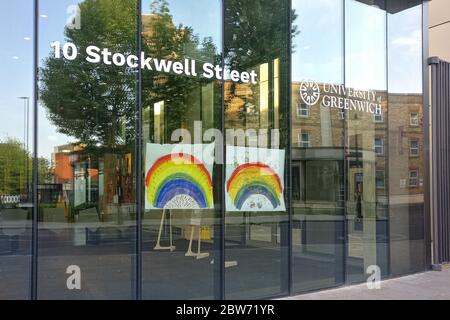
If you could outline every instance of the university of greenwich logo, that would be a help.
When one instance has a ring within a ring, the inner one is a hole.
[[[320,89],[318,84],[312,80],[304,80],[300,85],[300,95],[304,103],[310,106],[317,104],[320,98]]]
[[[308,106],[311,107],[317,105],[324,108],[335,108],[348,111],[360,112],[364,112],[376,115],[382,115],[383,113],[382,107],[383,99],[379,92],[372,90],[364,90],[347,87],[343,84],[320,83],[320,87],[314,80],[304,80],[300,85],[299,93],[302,101]]]

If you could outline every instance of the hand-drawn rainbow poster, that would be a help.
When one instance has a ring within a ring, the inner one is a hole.
[[[146,153],[146,170],[145,191],[146,193],[145,208],[149,210],[164,209],[209,209],[214,208],[213,197],[212,172],[214,160],[214,144],[198,144],[194,145],[190,144],[164,145],[148,143]]]
[[[225,198],[226,204],[226,210],[232,212],[240,211],[255,212],[276,212],[285,211],[284,192],[284,177],[285,151],[281,150],[258,148],[232,147],[227,147]]]

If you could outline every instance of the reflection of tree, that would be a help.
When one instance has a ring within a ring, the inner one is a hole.
[[[23,144],[18,141],[11,139],[9,139],[4,141],[0,142],[0,195],[15,195],[26,194],[27,186],[27,182],[31,184],[31,179],[33,167],[32,155],[24,149]],[[38,158],[39,177],[40,181],[46,181],[49,176],[49,161],[43,158]]]
[[[292,22],[298,17],[294,11],[289,12],[289,1],[283,0],[224,0],[225,10],[225,22],[224,47],[225,63],[233,69],[244,70],[256,70],[260,74],[259,66],[267,64],[268,90],[261,92],[260,89],[262,84],[260,78],[257,85],[226,83],[225,98],[227,123],[233,127],[260,128],[260,104],[263,99],[269,104],[269,112],[279,112],[280,126],[286,126],[288,122],[286,118],[289,111],[286,109],[274,110],[270,95],[274,88],[273,79],[275,66],[278,62],[279,80],[279,105],[283,108],[287,107],[289,93],[287,89],[290,85],[288,81],[288,61],[292,48],[289,47],[290,41],[289,37],[295,37],[298,33],[296,24],[292,24],[288,17],[290,12]],[[282,141],[287,141],[287,126],[282,129]],[[273,128],[274,124],[268,115],[269,126]],[[266,93],[267,97],[260,97],[261,93]]]
[[[244,0],[224,0],[225,6],[225,32],[224,37],[225,49],[225,62],[234,69],[250,69],[264,62],[270,61],[274,59],[282,57],[288,48],[279,44],[287,44],[290,28],[294,38],[298,33],[297,28],[294,24],[290,26],[290,22],[288,18],[288,1],[282,0],[256,0],[252,1]],[[293,22],[297,16],[294,11],[291,13]]]
[[[201,41],[192,28],[181,24],[177,26],[174,24],[167,1],[163,0],[154,0],[151,8],[152,14],[143,20],[143,46],[148,55],[160,59],[166,59],[183,61],[185,59],[193,59],[198,61],[197,68],[201,67],[204,62],[209,62],[215,64],[220,62],[220,57],[217,56],[217,49],[211,38],[206,38]],[[162,75],[156,72],[146,71],[143,76],[144,78],[144,106],[152,108],[153,104],[160,101],[165,101],[166,111],[169,116],[167,119],[167,132],[171,132],[176,129],[180,128],[183,120],[187,118],[188,108],[186,101],[187,97],[194,92],[194,89],[209,82],[204,79],[198,78],[188,77],[184,75],[168,74]]]
[[[47,110],[48,116],[52,123],[57,127],[59,132],[77,139],[88,147],[102,145],[112,148],[130,143],[134,139],[135,85],[135,77],[133,71],[126,68],[113,67],[103,64],[92,64],[86,61],[85,48],[90,45],[95,45],[101,48],[109,48],[112,52],[134,53],[136,46],[136,0],[115,1],[111,0],[86,0],[79,5],[82,19],[82,25],[80,29],[65,29],[66,42],[73,42],[79,49],[79,57],[74,61],[68,61],[64,59],[56,59],[53,55],[47,58],[41,71],[41,86],[40,97]]]
[[[114,149],[131,144],[134,139],[136,78],[133,70],[100,64],[92,64],[86,61],[85,47],[92,45],[102,48],[108,48],[113,52],[136,53],[137,19],[136,0],[86,0],[80,4],[80,12],[82,19],[81,29],[65,29],[66,42],[73,42],[79,49],[79,57],[73,62],[51,56],[47,58],[41,71],[41,100],[47,111],[48,117],[61,133],[75,138],[88,149],[95,149],[99,145]],[[152,5],[151,19],[143,21],[143,49],[148,57],[161,58],[182,61],[186,58],[199,60],[198,66],[207,61],[213,63],[217,63],[216,48],[211,39],[207,37],[201,41],[194,33],[192,28],[181,25],[174,25],[167,1],[163,0],[155,0]],[[187,112],[186,97],[199,85],[206,83],[204,79],[172,74],[166,75],[152,71],[144,70],[143,75],[143,105],[152,107],[155,102],[164,101],[169,115],[167,128],[169,132],[179,127]]]

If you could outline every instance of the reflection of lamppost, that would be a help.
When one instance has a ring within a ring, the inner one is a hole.
[[[28,160],[29,153],[28,155],[29,149],[29,103],[30,97],[20,97],[18,98],[24,101],[24,142],[25,152],[24,150],[25,156],[26,183],[27,197],[27,202],[29,199],[30,194],[29,181],[29,158]]]

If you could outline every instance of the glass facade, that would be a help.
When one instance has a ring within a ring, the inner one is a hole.
[[[24,0],[1,3],[0,56],[6,62],[0,66],[1,111],[0,151],[0,299],[256,299],[273,298],[365,281],[374,274],[384,278],[427,270],[425,233],[424,162],[423,53],[422,17],[426,7],[421,1],[315,0],[62,0]]]

